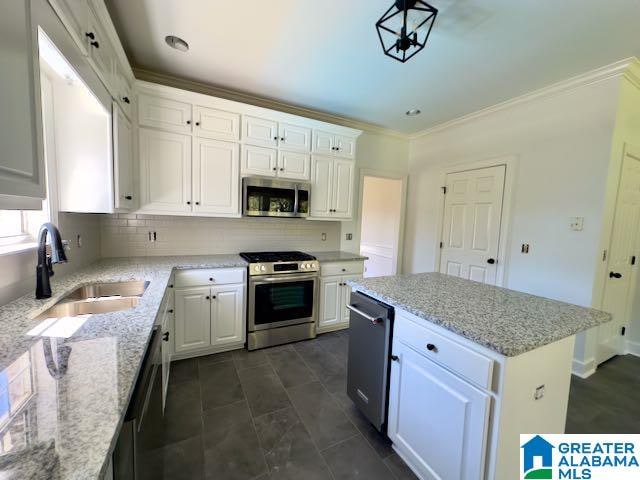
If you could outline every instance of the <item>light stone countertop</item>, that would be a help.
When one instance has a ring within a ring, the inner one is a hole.
[[[601,311],[463,279],[438,273],[418,274],[371,278],[347,282],[355,289],[378,299],[399,309],[407,311],[427,321],[445,328],[474,342],[509,357],[518,355],[610,321],[611,315]]]
[[[3,374],[10,378],[21,375],[31,379],[32,393],[26,400],[13,399],[16,408],[5,425],[1,425],[2,433],[10,435],[12,445],[8,451],[0,455],[0,479],[99,479],[104,474],[129,402],[170,276],[173,269],[246,267],[247,263],[237,255],[214,255],[208,256],[157,257],[105,259],[63,277],[51,277],[53,296],[46,300],[36,300],[31,293],[0,308],[0,382]],[[90,316],[82,326],[68,338],[54,338],[27,335],[40,321],[33,319],[78,286],[96,282],[110,282],[146,279],[151,282],[135,309]],[[48,366],[46,352],[50,348],[58,362],[52,374],[51,355]],[[60,357],[69,352],[66,372],[60,368]]]
[[[368,257],[353,253],[349,252],[341,251],[329,251],[327,252],[308,252],[309,254],[314,256],[321,263],[325,263],[345,261],[363,261],[368,259]]]

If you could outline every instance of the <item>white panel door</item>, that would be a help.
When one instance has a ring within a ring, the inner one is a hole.
[[[313,217],[326,218],[332,216],[333,184],[333,158],[318,156],[313,156],[311,163],[311,181],[312,183],[310,205],[310,215]]]
[[[356,139],[349,137],[342,136],[336,135],[334,141],[336,149],[335,154],[341,157],[355,159]]]
[[[602,309],[612,314],[614,320],[598,327],[598,343],[597,362],[601,363],[615,355],[624,353],[624,344],[621,332],[622,327],[628,324],[630,287],[633,267],[631,258],[640,254],[637,247],[640,242],[638,231],[640,224],[640,151],[636,157],[631,152],[627,152],[623,161],[622,169],[616,203],[611,241],[608,253],[608,259]],[[635,263],[640,263],[639,256]]]
[[[335,217],[348,218],[352,218],[352,206],[353,188],[355,168],[353,161],[338,159],[334,160],[333,187],[333,211]]]
[[[342,289],[341,285],[342,281],[341,277],[336,276],[334,277],[320,277],[320,298],[319,305],[318,328],[319,332],[331,329],[341,322],[341,305],[342,297],[341,293]]]
[[[278,153],[278,177],[289,179],[302,180],[310,180],[310,168],[311,162],[310,155],[305,153],[284,151],[280,150]]]
[[[239,200],[240,169],[239,160],[239,145],[235,143],[204,139],[195,137],[194,141],[193,164],[193,212],[229,215],[240,213]]]
[[[279,123],[279,129],[280,147],[293,150],[311,151],[311,144],[312,132],[310,128],[303,127],[284,123]]]
[[[277,174],[277,160],[278,152],[276,149],[252,146],[250,145],[242,145],[242,166],[241,170],[243,175],[257,175],[275,177]]]
[[[198,106],[194,106],[194,132],[197,136],[223,140],[229,140],[238,141],[240,137],[240,116],[239,114]]]
[[[270,120],[247,116],[243,116],[243,127],[242,138],[246,143],[276,147],[278,144],[278,126],[276,122]]]
[[[500,227],[502,208],[505,172],[505,165],[455,173],[447,175],[441,250],[440,272],[484,283],[495,284],[496,280]]]
[[[313,130],[313,152],[315,153],[327,155],[332,155],[335,153],[334,136],[333,134],[317,130]]]
[[[210,346],[211,342],[211,324],[210,317],[211,301],[210,297],[211,293],[209,287],[196,287],[198,288],[178,289],[175,293],[175,352],[179,353]]]
[[[192,109],[191,104],[180,102],[159,97],[144,95],[140,95],[138,99],[138,121],[140,126],[148,126],[181,133],[191,133],[192,129],[191,121]]]
[[[141,209],[165,212],[191,212],[191,136],[139,128],[140,145],[141,193]]]
[[[245,318],[243,304],[244,306],[244,285],[221,286],[212,288],[211,309],[211,344],[214,346],[242,343],[245,341]]]
[[[115,180],[115,190],[114,194],[115,208],[126,210],[131,210],[134,206],[133,139],[133,132],[131,124],[125,116],[118,103],[114,102],[113,107],[114,174]]]
[[[393,339],[393,353],[399,360],[391,362],[390,392],[388,422],[388,436],[418,471],[420,478],[439,480],[478,480],[483,478],[490,396],[472,386],[413,350],[397,339]]]

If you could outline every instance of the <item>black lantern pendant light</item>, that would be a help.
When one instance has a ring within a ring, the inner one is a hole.
[[[394,4],[389,9],[376,23],[377,31],[385,54],[404,63],[424,48],[434,23],[438,10],[422,0],[395,0]]]

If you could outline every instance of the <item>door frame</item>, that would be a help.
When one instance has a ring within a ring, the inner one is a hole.
[[[401,196],[400,215],[397,239],[397,246],[393,261],[397,275],[402,273],[403,269],[404,238],[406,211],[407,195],[408,175],[374,169],[362,168],[359,171],[359,197],[357,218],[358,224],[358,253],[361,245],[362,217],[363,209],[364,176],[395,180],[399,180],[402,182],[401,189]]]
[[[602,309],[606,283],[606,275],[613,232],[616,209],[624,161],[627,156],[631,156],[640,159],[640,145],[635,145],[628,142],[623,142],[619,154],[613,154],[608,174],[605,198],[605,203],[600,240],[600,246],[592,292],[592,308]],[[640,357],[640,343],[623,338],[621,354],[630,353]],[[594,349],[592,358],[588,358],[589,363],[593,362],[593,370],[597,369],[599,345],[597,328],[586,333],[594,336],[591,344]],[[635,292],[638,287],[639,277],[638,269],[633,269],[630,281],[629,292]],[[633,293],[627,299],[627,317],[624,323],[630,328],[629,319],[630,308],[633,301]],[[607,251],[607,258],[603,256]]]
[[[511,233],[512,209],[515,187],[515,182],[519,161],[518,157],[514,155],[509,155],[484,160],[469,162],[462,162],[442,167],[439,172],[440,183],[442,186],[446,185],[446,175],[468,171],[501,166],[505,166],[505,175],[498,247],[496,277],[496,286],[506,287],[508,283],[508,277],[509,253],[511,245]],[[440,272],[441,256],[441,249],[439,244],[442,240],[443,234],[445,195],[441,192],[438,197],[437,216],[436,222],[438,235],[435,246],[434,267],[434,272]]]

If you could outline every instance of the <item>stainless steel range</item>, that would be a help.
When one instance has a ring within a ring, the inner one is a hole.
[[[254,252],[240,253],[241,257],[249,262],[249,277],[247,323],[248,339],[247,344],[248,350],[253,350],[316,337],[316,302],[319,262],[312,256],[299,251],[292,252]]]

